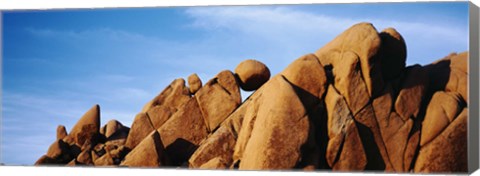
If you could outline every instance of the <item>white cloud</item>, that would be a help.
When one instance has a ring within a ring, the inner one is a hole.
[[[436,58],[440,58],[452,52],[460,50],[466,50],[468,45],[468,29],[459,27],[448,23],[440,24],[434,24],[429,21],[421,22],[415,22],[394,20],[379,16],[375,18],[362,18],[350,17],[350,18],[330,16],[283,7],[214,7],[210,8],[191,8],[186,11],[195,21],[192,26],[219,32],[225,31],[240,35],[246,38],[252,38],[258,41],[269,41],[272,43],[261,43],[265,45],[281,45],[285,48],[311,48],[312,45],[316,47],[312,52],[319,48],[343,31],[354,24],[361,22],[371,22],[380,31],[388,27],[394,27],[401,33],[406,41],[410,58],[409,63],[419,62],[423,64],[430,63]],[[288,51],[277,51],[279,52],[289,52]]]

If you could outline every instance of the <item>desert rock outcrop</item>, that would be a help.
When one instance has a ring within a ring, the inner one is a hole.
[[[397,29],[388,28],[380,32],[370,23],[360,23],[353,26],[319,49],[295,59],[282,71],[270,78],[270,69],[259,61],[250,59],[240,63],[234,71],[223,70],[204,84],[196,74],[188,76],[188,88],[183,78],[176,79],[143,107],[134,118],[131,128],[123,125],[118,121],[112,119],[100,129],[100,107],[96,105],[86,112],[68,134],[65,126],[58,126],[55,141],[35,164],[40,165],[50,164],[76,166],[80,165],[146,167],[172,167],[214,169],[264,170],[288,170],[293,169],[312,170],[410,172],[467,172],[467,145],[468,99],[467,91],[468,67],[468,52],[453,53],[428,65],[406,65],[407,53],[405,40]],[[249,97],[242,99],[240,89],[253,92]]]

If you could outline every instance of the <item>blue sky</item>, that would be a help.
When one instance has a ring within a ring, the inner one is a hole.
[[[2,25],[3,46],[2,67],[2,114],[1,163],[32,165],[48,148],[55,139],[57,124],[65,125],[68,132],[82,114],[95,104],[101,104],[102,125],[111,119],[116,119],[129,126],[143,105],[159,93],[175,78],[185,78],[195,72],[205,82],[224,69],[233,70],[237,64],[243,60],[252,58],[265,62],[274,76],[294,60],[302,55],[316,51],[344,30],[356,23],[365,21],[372,22],[379,31],[388,27],[394,27],[402,34],[407,44],[407,65],[418,63],[424,65],[449,54],[468,50],[468,2],[451,3],[326,4],[317,5],[202,7],[150,8],[29,11],[4,11]]]

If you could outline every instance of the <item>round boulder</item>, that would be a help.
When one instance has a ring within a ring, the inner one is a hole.
[[[266,65],[256,60],[249,59],[242,62],[236,67],[235,72],[237,75],[240,81],[240,86],[243,90],[248,91],[252,91],[257,89],[265,83],[270,77],[270,72]]]

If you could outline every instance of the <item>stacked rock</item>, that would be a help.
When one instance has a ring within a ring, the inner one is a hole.
[[[431,64],[424,66],[418,65],[406,66],[407,51],[404,39],[394,28],[388,28],[379,33],[371,23],[359,23],[346,30],[332,41],[315,52],[299,57],[281,72],[270,79],[270,72],[265,64],[252,59],[241,62],[236,68],[234,73],[228,70],[222,71],[203,85],[196,73],[188,77],[188,88],[183,79],[176,79],[156,97],[146,104],[136,116],[130,128],[123,126],[120,122],[113,120],[100,129],[100,110],[97,104],[81,118],[68,135],[64,126],[57,127],[57,139],[36,164],[92,165],[97,166],[113,165],[137,167],[184,167],[210,169],[277,170],[292,169],[350,171],[377,170],[389,172],[467,172],[467,123],[468,105],[467,86],[468,72],[467,65],[468,53],[452,54]],[[254,91],[251,96],[242,102],[240,88],[246,91]]]

